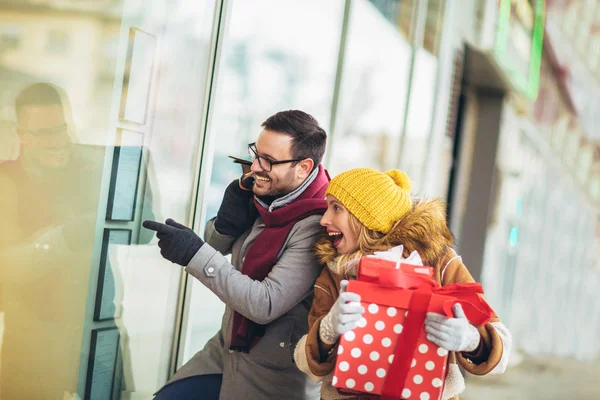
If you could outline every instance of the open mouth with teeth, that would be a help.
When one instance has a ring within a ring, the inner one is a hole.
[[[260,176],[259,175],[254,175],[255,181],[255,182],[262,183],[267,183],[271,181],[268,177]]]
[[[335,247],[338,247],[341,242],[343,238],[343,233],[339,231],[329,230],[327,231],[330,239]]]

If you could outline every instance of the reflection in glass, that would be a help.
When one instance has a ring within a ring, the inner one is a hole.
[[[411,89],[405,130],[403,134],[401,155],[399,159],[400,167],[408,173],[413,183],[413,193],[419,193],[423,186],[424,173],[428,163],[427,156],[432,132],[433,118],[436,107],[436,95],[439,58],[439,45],[443,28],[443,20],[445,1],[441,0],[429,0],[427,6],[422,46],[417,47],[415,54]]]
[[[399,26],[393,21],[409,21],[412,17],[412,7],[401,5],[391,9],[382,5],[398,2],[364,1],[354,1],[352,5],[346,42],[346,49],[341,82],[339,106],[334,136],[329,145],[329,168],[332,175],[357,166],[374,168],[382,170],[398,166],[398,155],[408,87],[410,63],[412,50],[407,33],[412,31],[403,25]]]
[[[20,145],[17,159],[0,163],[0,207],[4,228],[0,234],[0,257],[2,265],[0,310],[5,313],[5,323],[1,381],[2,398],[62,398],[64,392],[75,393],[87,294],[104,158],[104,151],[102,147],[77,143],[74,139],[72,117],[69,99],[64,89],[50,84],[38,83],[27,87],[17,95],[14,104],[16,130]]]
[[[438,60],[435,56],[421,48],[416,50],[414,70],[412,78],[412,85],[405,131],[403,140],[402,151],[399,161],[401,168],[407,172],[413,183],[413,192],[418,193],[423,184],[422,175],[427,164],[426,158],[432,126],[435,109],[435,94],[437,83]]]
[[[92,382],[115,359],[114,370],[102,383],[113,387],[101,392],[114,399],[147,398],[166,380],[171,356],[181,270],[162,260],[155,245],[147,245],[153,236],[140,231],[142,219],[162,219],[165,214],[185,222],[190,216],[209,61],[215,1],[167,0],[134,1],[110,0],[96,2],[4,1],[0,6],[0,216],[3,222],[0,238],[0,399],[82,399],[86,391],[95,391]],[[133,64],[128,64],[129,28],[140,29],[157,38],[161,46],[138,46],[131,52],[139,55]],[[130,98],[139,106],[139,92],[148,102],[128,120],[118,118],[126,72]],[[118,348],[103,353],[92,333],[118,332]],[[104,239],[104,231],[131,233],[131,241]],[[112,206],[125,207],[127,212],[106,216],[109,200],[120,200]],[[133,132],[140,138],[130,143],[116,132]],[[113,158],[116,153],[118,162],[113,175]],[[115,177],[115,187],[111,193],[111,177]]]

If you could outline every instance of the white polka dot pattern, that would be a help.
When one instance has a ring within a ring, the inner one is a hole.
[[[403,325],[399,324],[395,324],[393,329],[395,334],[401,334],[403,329]]]
[[[354,331],[349,331],[344,334],[344,339],[350,342],[354,340],[356,335]]]
[[[343,335],[338,346],[337,363],[332,384],[336,387],[361,392],[380,395],[391,365],[394,361],[394,352],[399,339],[401,343],[405,329],[406,310],[401,307],[389,305],[376,304],[368,300],[370,294],[360,293],[362,298],[366,300],[361,303],[367,311],[363,316],[355,329]],[[403,399],[428,400],[439,399],[443,385],[443,380],[446,375],[447,352],[426,339],[425,332],[421,330],[402,392]]]

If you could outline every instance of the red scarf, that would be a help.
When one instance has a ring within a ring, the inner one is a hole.
[[[305,189],[299,197],[289,204],[270,212],[255,199],[255,204],[263,220],[265,227],[250,246],[247,252],[243,263],[241,273],[257,281],[263,281],[268,275],[277,261],[277,257],[290,231],[295,223],[309,216],[317,214],[323,214],[328,207],[325,198],[325,192],[329,182],[329,176],[320,164],[317,176],[313,182]],[[235,311],[234,315],[230,349],[238,351],[247,352],[259,341],[266,331],[266,325],[257,324]]]

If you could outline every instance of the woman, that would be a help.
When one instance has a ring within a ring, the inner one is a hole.
[[[317,256],[325,266],[314,287],[314,298],[309,317],[309,333],[300,340],[295,350],[295,360],[298,367],[315,381],[322,381],[321,396],[324,400],[348,398],[339,394],[331,384],[336,358],[338,341],[342,334],[355,328],[364,311],[358,294],[345,291],[347,280],[355,278],[360,257],[400,245],[404,246],[404,257],[417,250],[424,264],[433,267],[435,280],[442,285],[475,282],[469,272],[453,249],[453,237],[446,224],[445,205],[439,200],[412,201],[410,194],[411,181],[403,171],[393,170],[383,173],[369,168],[359,168],[342,173],[331,181],[326,192],[328,208],[320,223],[327,228],[327,237],[322,238],[316,245]],[[467,320],[458,304],[454,309],[455,317],[447,319],[440,315],[429,312],[425,322],[427,338],[450,352],[448,370],[442,399],[454,399],[466,387],[457,362],[468,372],[477,375],[505,372],[511,341],[510,334],[495,314],[485,326],[474,327]]]

